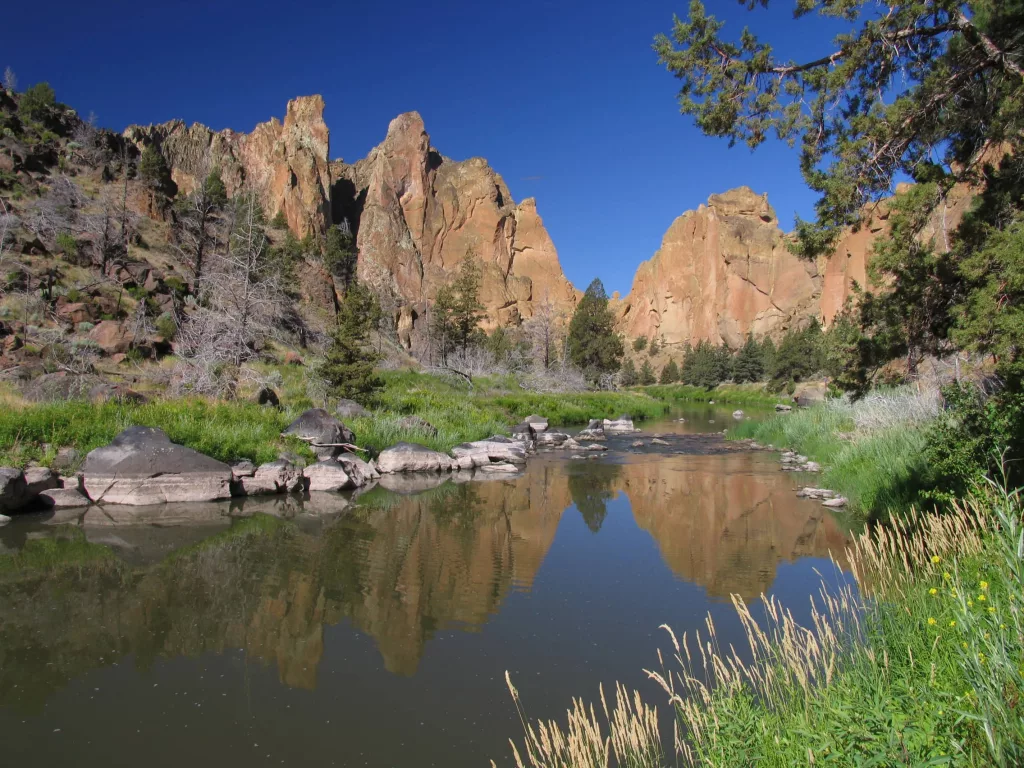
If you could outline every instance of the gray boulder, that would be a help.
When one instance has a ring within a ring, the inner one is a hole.
[[[449,456],[416,443],[400,442],[380,453],[377,462],[377,469],[382,475],[405,472],[445,472],[450,471],[455,463]]]
[[[744,411],[740,410],[735,410],[732,415],[735,420],[742,420],[744,417]]]
[[[230,464],[233,477],[237,479],[254,476],[257,468],[255,464],[249,460],[241,460]]]
[[[240,478],[240,484],[244,495],[248,496],[270,494],[288,493],[302,490],[304,486],[302,469],[289,462],[281,459],[259,466],[251,477],[244,476]]]
[[[342,466],[353,482],[356,487],[362,487],[371,483],[380,478],[380,474],[377,470],[373,462],[367,462],[351,454],[344,454],[335,460]]]
[[[545,432],[549,427],[549,420],[545,417],[533,414],[526,417],[523,421],[528,424],[531,430],[535,434]]]
[[[51,463],[51,468],[58,472],[75,470],[81,462],[81,455],[79,451],[72,447],[65,447],[58,450],[57,454]]]
[[[339,491],[354,488],[355,484],[342,465],[334,461],[323,461],[307,467],[303,470],[303,475],[308,479],[308,491]]]
[[[46,467],[33,467],[25,470],[24,475],[27,488],[30,498],[34,498],[44,491],[51,489],[60,488],[62,484],[59,475]]]
[[[569,435],[563,433],[553,432],[544,432],[537,434],[536,440],[538,447],[559,447],[569,439]]]
[[[108,504],[147,505],[181,501],[185,503],[230,498],[231,468],[225,464],[191,449],[173,443],[161,429],[137,426],[124,430],[109,445],[93,450],[87,455],[83,469],[85,491],[93,502]]]
[[[30,498],[26,481],[22,471],[13,468],[1,467],[0,472],[0,511],[13,511],[19,509],[27,503]]]
[[[503,462],[488,464],[479,468],[479,472],[487,473],[504,474],[506,475],[519,473],[522,469],[514,464]]]
[[[372,414],[366,408],[354,401],[349,399],[340,399],[335,408],[335,414],[342,419],[351,419],[368,417]]]
[[[339,444],[344,443],[355,444],[355,434],[341,422],[323,409],[309,409],[302,414],[285,429],[283,435],[296,437],[310,444],[311,448],[320,461],[339,456],[344,450]]]
[[[496,436],[489,439],[464,443],[454,447],[451,452],[452,456],[459,462],[459,468],[465,469],[484,466],[493,462],[507,462],[515,464],[521,464],[526,462],[526,449],[522,443],[500,436]]]
[[[618,433],[630,433],[636,431],[631,416],[625,414],[613,420],[604,419],[603,424],[603,428],[605,432]]]
[[[604,430],[603,421],[596,419],[591,419],[584,430],[577,434],[575,439],[578,441],[603,441],[607,439]]]
[[[57,509],[84,507],[90,504],[89,499],[77,488],[52,488],[41,492],[38,497],[39,501],[46,506]]]

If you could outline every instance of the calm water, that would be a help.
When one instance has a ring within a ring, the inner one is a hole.
[[[664,696],[642,673],[669,644],[659,625],[667,622],[679,633],[701,629],[710,611],[722,642],[743,642],[728,596],[776,595],[804,617],[821,578],[845,579],[828,557],[844,547],[845,534],[822,506],[793,496],[797,479],[781,471],[773,454],[740,452],[685,434],[719,429],[731,422],[730,408],[687,411],[688,422],[645,425],[645,434],[674,433],[657,454],[627,451],[635,437],[613,439],[610,453],[594,461],[534,458],[521,477],[397,492],[379,488],[352,502],[335,496],[308,501],[164,507],[153,525],[140,525],[133,516],[92,512],[73,526],[21,519],[0,530],[0,546],[6,555],[41,538],[83,539],[111,549],[120,565],[84,566],[50,578],[0,573],[0,731],[9,764],[34,766],[193,765],[485,766],[510,764],[507,740],[521,731],[503,679],[509,669],[531,717],[559,717],[575,694],[596,699],[598,683],[636,686],[664,713]]]

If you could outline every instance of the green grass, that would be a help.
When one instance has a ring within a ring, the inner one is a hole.
[[[772,445],[779,449],[792,449],[823,465],[824,471],[819,479],[809,480],[808,484],[835,489],[848,499],[850,512],[871,519],[885,519],[890,512],[923,502],[922,493],[930,488],[928,467],[925,459],[926,427],[921,424],[899,424],[889,428],[858,433],[852,418],[843,411],[821,405],[773,416],[762,422],[742,422],[729,431],[729,437],[735,439],[751,438],[764,445]]]
[[[94,404],[82,401],[35,404],[0,402],[0,465],[21,467],[33,462],[48,466],[60,447],[75,447],[82,455],[111,441],[121,430],[134,425],[162,428],[172,440],[225,462],[245,458],[261,463],[274,460],[284,449],[312,458],[305,444],[280,437],[281,430],[310,405],[299,375],[289,370],[281,388],[283,407],[277,410],[242,401],[214,402],[201,399],[156,399],[144,405],[121,403]],[[547,416],[553,424],[579,424],[591,419],[628,413],[637,419],[660,417],[669,410],[665,403],[636,392],[603,392],[557,395],[540,395],[520,390],[508,380],[480,379],[471,390],[465,383],[412,372],[384,372],[385,384],[369,417],[349,421],[360,445],[376,453],[399,441],[417,442],[443,452],[462,442],[504,433],[525,416],[535,412]],[[437,429],[437,434],[400,425],[402,417],[419,416]]]
[[[709,390],[704,388],[681,384],[654,385],[637,388],[637,390],[658,399],[670,402],[706,402],[713,400],[718,404],[741,405],[771,407],[780,402],[788,402],[791,398],[784,395],[770,393],[765,390],[764,385],[758,384],[737,385],[733,384],[723,384]]]
[[[907,523],[862,536],[854,555],[858,584],[832,588],[816,599],[813,623],[801,626],[779,603],[762,598],[770,608],[757,618],[739,599],[734,601],[750,645],[722,647],[710,626],[696,637],[679,637],[675,657],[653,673],[676,712],[680,738],[672,759],[664,759],[660,744],[673,747],[672,734],[643,728],[641,707],[596,716],[581,706],[569,712],[567,729],[581,737],[570,741],[532,738],[538,726],[526,722],[526,764],[532,767],[605,765],[656,768],[666,765],[786,767],[800,765],[873,766],[1016,766],[1024,764],[1024,719],[1019,715],[1024,688],[1024,556],[1020,548],[1022,507],[1020,495],[993,486],[958,504],[946,515],[908,516]],[[567,731],[564,723],[548,723],[548,734]],[[616,746],[612,760],[602,757],[609,741]],[[549,743],[561,745],[548,755],[542,752]]]
[[[59,536],[28,540],[16,553],[0,555],[0,576],[15,575],[19,577],[31,572],[53,572],[68,568],[73,568],[100,563],[116,563],[113,553],[108,547],[88,542],[84,533],[79,529],[69,526],[62,529]]]

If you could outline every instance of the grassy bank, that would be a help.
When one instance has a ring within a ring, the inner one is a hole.
[[[863,534],[854,545],[851,561],[857,584],[821,594],[810,626],[800,626],[776,601],[766,601],[766,619],[758,623],[744,604],[735,600],[752,651],[720,648],[709,620],[708,631],[691,638],[673,638],[675,657],[651,673],[678,716],[680,739],[674,743],[658,734],[649,703],[620,691],[613,708],[588,709],[579,704],[569,712],[568,723],[528,723],[523,746],[517,749],[520,766],[661,766],[670,762],[691,766],[894,765],[1016,766],[1024,762],[1024,722],[1018,710],[1024,685],[1024,618],[1024,557],[1020,548],[1022,507],[1020,495],[990,488],[957,505],[952,514],[921,516],[909,513],[900,524]]]
[[[704,388],[680,384],[671,385],[654,385],[642,387],[636,389],[654,398],[668,402],[697,402],[706,403],[712,400],[717,404],[741,405],[771,407],[780,402],[789,402],[790,397],[766,392],[763,384],[736,385],[732,384],[723,384],[709,390]]]
[[[922,395],[910,389],[876,393],[856,402],[833,400],[814,407],[776,415],[763,422],[743,422],[730,430],[730,438],[751,438],[763,444],[794,450],[822,464],[825,472],[813,484],[834,489],[849,499],[851,511],[872,519],[884,519],[892,509],[903,509],[922,500],[921,493],[929,488],[928,469],[924,454],[927,426],[938,411],[938,400],[929,394]]]
[[[121,431],[131,425],[158,426],[174,441],[226,462],[246,457],[258,463],[274,460],[283,449],[311,457],[303,443],[282,438],[279,433],[303,410],[312,406],[302,387],[287,383],[282,389],[282,408],[274,409],[240,401],[228,402],[193,399],[157,399],[142,405],[123,403],[94,404],[77,400],[33,405],[10,394],[0,397],[0,466],[22,466],[35,461],[48,466],[61,447],[75,447],[81,454],[108,443]],[[663,415],[669,407],[663,402],[635,392],[604,392],[540,395],[520,390],[507,382],[482,380],[471,389],[464,383],[411,372],[385,372],[385,384],[370,417],[346,421],[356,433],[358,444],[376,453],[401,440],[417,442],[445,452],[458,443],[503,433],[531,412],[547,416],[553,424],[580,424],[589,419],[629,413],[639,420]],[[401,421],[415,415],[432,425],[438,432]]]

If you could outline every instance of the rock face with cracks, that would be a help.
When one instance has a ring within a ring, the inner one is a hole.
[[[230,498],[231,468],[225,464],[188,448],[172,443],[162,430],[149,427],[130,427],[118,435],[109,445],[93,450],[87,455],[83,469],[85,490],[92,502],[108,504],[145,505],[173,502],[196,502]]]

